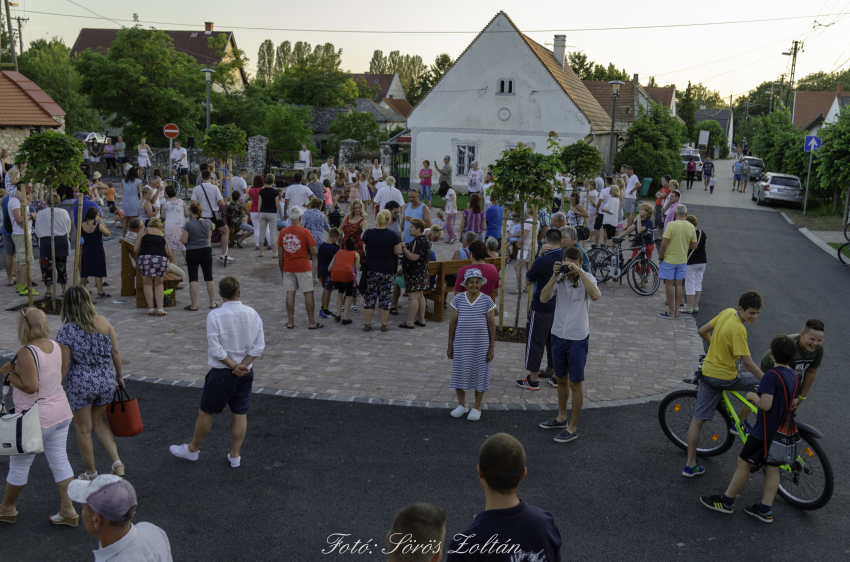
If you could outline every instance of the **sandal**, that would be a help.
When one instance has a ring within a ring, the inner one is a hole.
[[[125,468],[122,462],[120,460],[113,463],[111,470],[111,474],[121,477],[124,477],[125,473]]]
[[[16,523],[16,519],[18,514],[17,510],[14,514],[2,515],[0,515],[0,522],[11,523]]]
[[[415,321],[414,322],[414,323],[416,326],[425,327],[426,325],[426,324],[421,322]]]
[[[149,309],[148,314],[150,316],[155,316],[155,309]]]
[[[382,325],[381,327],[381,331],[384,332],[388,332],[390,329],[388,325]]]
[[[191,305],[184,307],[184,310],[191,311],[197,311],[200,309],[196,308],[191,308]]]
[[[219,306],[216,302],[214,305],[209,307],[210,309],[214,309],[219,308]]]
[[[238,248],[243,249],[243,247],[239,241],[235,241],[235,244]]]
[[[84,472],[77,477],[78,480],[89,481],[91,481],[98,477],[98,473],[96,472],[91,475],[86,472]]]
[[[342,325],[346,325],[354,323],[353,322],[353,320],[349,319],[345,320],[342,320],[341,323]]]
[[[367,331],[371,331],[372,327],[371,324],[365,324],[363,330],[369,332]],[[383,332],[383,327],[382,330]]]
[[[167,316],[168,314],[167,312],[162,309],[157,309],[157,316],[160,317]]]
[[[110,298],[111,296],[110,294],[103,292],[105,293],[98,293],[98,297],[103,298]]]
[[[320,323],[313,327],[308,327],[308,330],[315,330],[320,329],[324,327],[323,324]]]
[[[64,517],[59,514],[55,514],[49,518],[52,523],[56,525],[67,525],[73,527],[77,527],[79,520],[79,515],[69,518]]]
[[[398,315],[398,308],[391,308],[389,312],[389,314],[394,315]]]
[[[409,329],[414,329],[414,326],[409,326],[406,321],[400,324],[399,325],[400,328]]]

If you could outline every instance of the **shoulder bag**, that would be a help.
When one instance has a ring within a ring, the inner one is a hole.
[[[3,384],[2,399],[0,403],[0,456],[20,455],[42,453],[43,449],[42,433],[41,429],[38,398],[30,409],[22,412],[9,413],[6,407],[6,396],[11,385],[6,377]],[[37,372],[40,371],[38,356],[31,346],[25,346],[32,354],[36,364]]]
[[[793,464],[803,451],[803,444],[796,425],[794,411],[791,407],[797,392],[797,383],[789,401],[787,397],[787,389],[781,375],[777,371],[772,370],[779,379],[783,388],[783,398],[786,409],[773,436],[768,440],[765,423],[765,461],[768,465],[779,466],[786,464]]]
[[[107,411],[107,416],[110,427],[113,433],[117,437],[132,437],[140,434],[143,430],[143,423],[141,417],[137,399],[130,399],[125,389],[120,386],[116,388],[115,396]]]
[[[222,219],[221,213],[218,209],[218,207],[214,207],[212,206],[204,188],[204,184],[203,183],[199,186],[204,196],[208,203],[212,212],[212,216],[215,221],[221,221]]]

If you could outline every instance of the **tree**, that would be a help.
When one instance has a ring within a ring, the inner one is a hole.
[[[209,37],[208,44],[213,51],[222,53],[222,59],[210,66],[215,71],[212,75],[212,81],[216,84],[227,94],[241,88],[242,84],[241,74],[244,70],[249,61],[243,50],[239,49],[234,46],[228,49],[228,36],[220,32],[217,37]]]
[[[823,140],[821,147],[815,154],[817,163],[817,173],[820,184],[828,187],[832,185],[833,193],[833,205],[840,206],[842,193],[847,194],[847,189],[850,184],[850,106],[841,108],[836,122],[823,127],[819,130],[819,135]],[[845,214],[844,218],[847,223],[847,215]]]
[[[406,97],[408,102],[412,105],[417,105],[451,67],[453,64],[451,57],[444,53],[437,56],[434,63],[416,80],[406,89]]]
[[[380,91],[380,87],[376,85],[369,85],[365,79],[361,76],[355,81],[358,91],[357,98],[363,98],[370,99],[374,100]]]
[[[329,127],[330,138],[328,142],[328,151],[331,155],[339,152],[340,141],[350,139],[358,141],[363,149],[370,151],[378,149],[381,141],[386,140],[386,133],[381,130],[373,115],[365,112],[354,112],[350,113],[339,113]]]
[[[292,48],[289,41],[283,41],[277,48],[275,57],[274,72],[275,76],[282,74],[291,64],[292,60]]]
[[[259,133],[269,139],[268,148],[272,150],[285,150],[294,151],[300,149],[301,144],[309,144],[312,133],[308,125],[312,118],[312,114],[309,108],[301,108],[283,105],[272,105],[267,107],[262,128]]]
[[[810,74],[800,79],[795,85],[797,90],[806,91],[823,91],[832,92],[837,91],[837,86],[839,81],[843,81],[846,87],[850,88],[850,69],[826,72],[821,71]]]
[[[70,58],[68,47],[57,37],[48,42],[42,39],[32,42],[30,48],[18,58],[20,72],[39,86],[66,112],[65,123],[65,132],[71,134],[82,131],[91,131],[97,129],[97,113],[90,103],[88,96],[80,93],[81,79]]]
[[[688,86],[681,98],[681,101],[677,101],[678,113],[679,117],[685,122],[686,130],[686,137],[689,138],[693,136],[693,132],[696,124],[695,120],[696,102],[694,91],[689,81]]]
[[[604,160],[598,150],[594,147],[580,140],[563,147],[560,152],[559,157],[563,166],[563,173],[574,179],[580,183],[585,179],[592,179],[594,174],[603,168],[604,164]]]
[[[325,68],[335,71],[339,71],[341,64],[342,49],[336,50],[333,44],[329,43],[326,43],[322,45],[317,45],[314,49],[313,54],[316,58],[318,64]]]
[[[298,41],[295,44],[293,48],[290,63],[290,65],[296,64],[301,62],[305,60],[308,56],[312,54],[310,43]]]
[[[388,72],[388,63],[381,50],[374,50],[372,59],[370,60],[369,73],[374,74],[383,74]]]
[[[19,155],[28,165],[20,182],[24,183],[40,181],[48,186],[49,192],[48,198],[51,209],[51,256],[54,262],[52,285],[57,288],[57,269],[55,265],[54,214],[53,191],[59,185],[80,186],[80,197],[79,212],[83,210],[82,193],[88,191],[87,179],[80,168],[79,163],[82,159],[84,145],[70,136],[49,130],[42,133],[35,133],[26,138],[19,148]],[[27,267],[29,306],[33,306],[30,268]],[[80,256],[79,229],[77,234],[76,255]],[[83,224],[79,215],[77,224]],[[75,266],[75,283],[78,269]],[[54,292],[53,309],[56,309]],[[31,260],[28,254],[27,261]]]
[[[658,87],[658,84],[654,76],[650,76],[647,85],[647,87]]]
[[[567,62],[570,67],[579,78],[583,80],[590,79],[589,76],[591,76],[593,71],[594,65],[594,61],[588,61],[587,55],[581,51],[570,51],[567,56]]]
[[[354,102],[359,92],[357,86],[348,74],[340,70],[334,70],[334,61],[327,59],[319,59],[316,55],[311,53],[304,58],[297,60],[280,75],[275,78],[271,91],[273,99],[283,99],[288,104],[298,104],[320,106],[341,107]]]
[[[705,130],[709,131],[708,147],[717,146],[721,147],[721,158],[725,158],[729,152],[727,136],[722,127],[716,120],[707,120],[698,124],[691,139],[694,142],[698,142],[700,131]]]
[[[246,132],[248,137],[263,133],[262,131],[269,106],[277,105],[277,100],[272,98],[269,88],[264,85],[255,82],[247,84],[243,90],[236,90],[226,95],[215,90],[211,91],[211,123],[220,125],[233,124]]]
[[[125,140],[141,138],[160,139],[163,125],[171,122],[178,125],[185,136],[193,135],[205,114],[201,102],[205,97],[204,79],[195,60],[187,54],[175,51],[170,36],[161,31],[133,27],[119,30],[106,55],[90,50],[83,52],[76,66],[82,78],[81,92],[88,95],[92,104],[103,115],[111,115],[107,123],[114,128],[123,128]]]
[[[273,42],[267,39],[261,45],[259,49],[257,61],[257,79],[266,84],[270,84],[275,76],[275,50]]]
[[[670,111],[670,109],[659,104],[652,104],[647,112],[642,106],[629,132],[629,136],[614,158],[614,170],[625,164],[632,166],[638,177],[653,177],[653,186],[659,187],[662,175],[669,175],[673,179],[680,179],[682,172],[682,165],[679,155],[682,143],[686,138],[686,129]]]
[[[232,177],[232,159],[236,157],[240,157],[245,155],[247,151],[247,134],[233,124],[220,126],[213,125],[207,130],[203,138],[202,143],[203,152],[215,160],[226,162],[227,166],[228,177]]]
[[[710,90],[707,87],[700,83],[691,86],[696,110],[703,106],[707,109],[728,109],[728,102],[724,101],[719,92]],[[685,92],[676,90],[676,94],[677,105],[683,99]]]

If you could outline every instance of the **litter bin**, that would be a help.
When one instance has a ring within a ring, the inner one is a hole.
[[[644,197],[648,195],[651,184],[653,180],[652,178],[643,178],[641,181],[641,195]]]

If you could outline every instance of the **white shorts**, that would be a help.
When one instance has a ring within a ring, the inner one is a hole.
[[[701,264],[687,265],[685,283],[685,292],[686,296],[693,296],[697,292],[702,292],[702,283],[705,270],[707,264]]]
[[[312,280],[312,271],[308,271],[306,272],[283,272],[283,287],[285,291],[290,291],[306,293],[314,291]]]

